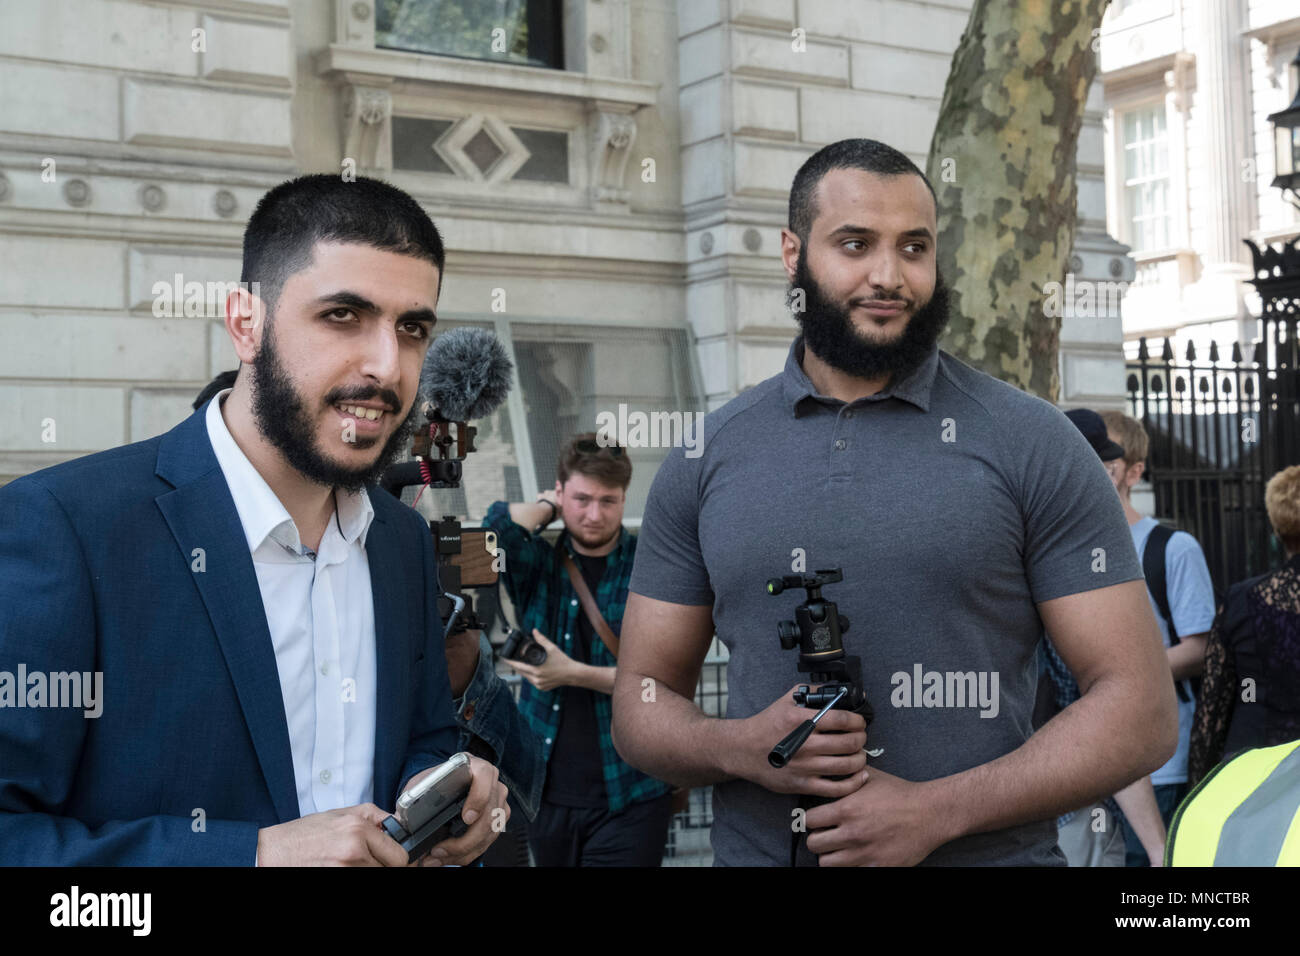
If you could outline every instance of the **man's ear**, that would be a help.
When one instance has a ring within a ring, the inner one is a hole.
[[[789,280],[793,283],[797,270],[797,266],[801,243],[798,237],[789,228],[783,228],[781,232],[781,250],[783,265]]]
[[[1143,477],[1145,470],[1145,462],[1140,462],[1130,467],[1130,471],[1133,475],[1132,484],[1138,483]]]
[[[260,296],[241,286],[228,294],[225,304],[225,327],[241,364],[250,364],[255,358],[261,342],[262,330],[266,317],[265,303]]]

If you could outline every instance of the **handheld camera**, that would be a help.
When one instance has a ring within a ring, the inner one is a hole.
[[[419,396],[426,422],[413,435],[411,451],[415,458],[390,466],[380,479],[380,486],[398,498],[405,487],[415,485],[438,489],[460,488],[463,475],[463,461],[474,451],[478,428],[468,422],[491,414],[505,399],[510,387],[513,365],[501,343],[488,330],[462,326],[440,335],[429,349],[420,375]],[[462,527],[454,516],[446,516],[429,524],[436,544],[437,571],[442,593],[438,609],[447,637],[468,630],[483,630],[473,598],[465,589],[496,587],[498,566],[495,536],[490,531]]]
[[[541,666],[547,658],[547,652],[535,639],[518,628],[511,628],[508,633],[500,652],[501,657],[510,660],[520,661],[533,666]]]

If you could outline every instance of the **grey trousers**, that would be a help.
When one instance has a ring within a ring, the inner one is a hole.
[[[1117,820],[1099,803],[1077,811],[1067,824],[1058,828],[1058,843],[1071,867],[1093,867],[1104,866],[1123,867],[1125,863],[1125,840]]]

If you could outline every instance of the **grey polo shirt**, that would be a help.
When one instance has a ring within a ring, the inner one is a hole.
[[[769,706],[798,681],[797,652],[781,649],[776,628],[806,597],[801,588],[770,597],[765,580],[795,571],[801,555],[808,571],[842,566],[844,581],[823,591],[851,621],[844,648],[862,659],[864,685],[877,716],[868,731],[868,748],[885,748],[869,765],[916,782],[951,775],[1013,752],[1029,737],[1037,681],[1036,650],[1044,631],[1036,603],[1143,577],[1120,501],[1098,457],[1072,423],[1051,404],[972,368],[936,347],[916,371],[878,394],[848,404],[817,394],[802,368],[802,338],[792,344],[784,370],[704,418],[702,449],[673,448],[655,478],[644,515],[629,590],[661,601],[712,607],[717,634],[729,650],[727,718],[746,718]],[[712,844],[718,865],[789,865],[792,810],[809,799],[773,793],[741,779],[714,786]],[[929,855],[927,864],[1064,865],[1052,819],[954,840]],[[804,849],[800,862],[816,862]]]

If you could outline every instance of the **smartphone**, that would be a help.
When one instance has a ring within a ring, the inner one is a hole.
[[[454,755],[412,788],[407,790],[399,797],[395,815],[399,823],[410,833],[414,833],[445,809],[453,802],[467,794],[471,781],[469,758],[466,753],[462,752]]]
[[[408,862],[415,862],[441,841],[461,835],[468,829],[460,817],[472,780],[468,753],[456,754],[400,796],[395,814],[388,817],[382,823],[382,828],[408,852]]]

